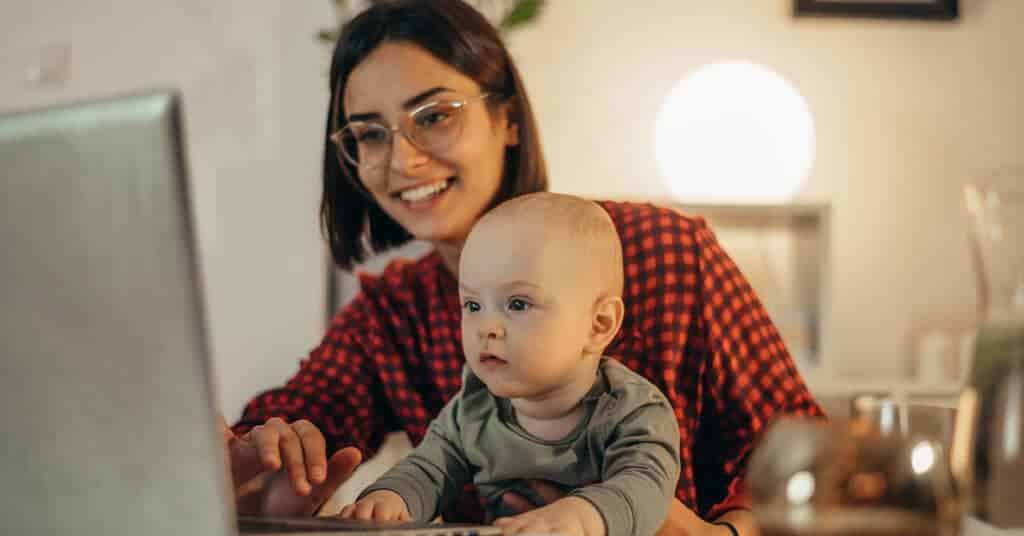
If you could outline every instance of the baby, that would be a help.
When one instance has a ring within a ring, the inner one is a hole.
[[[540,193],[515,198],[486,213],[476,224],[463,247],[459,270],[463,348],[467,363],[462,388],[433,421],[425,438],[412,452],[362,493],[357,502],[342,509],[342,518],[425,521],[433,519],[472,482],[486,503],[490,518],[508,534],[531,532],[595,536],[653,535],[664,520],[680,473],[678,424],[668,400],[653,384],[602,353],[623,323],[623,261],[620,241],[610,217],[595,203],[567,195]],[[528,479],[548,480],[566,491],[565,497],[523,514],[502,511],[502,495],[509,490],[529,497]]]

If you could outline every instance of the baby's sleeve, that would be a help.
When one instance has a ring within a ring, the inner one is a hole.
[[[602,481],[576,490],[571,494],[589,501],[602,515],[609,535],[651,536],[658,530],[664,521],[678,481],[680,469],[678,424],[671,406],[661,393],[652,386],[644,386],[651,391],[640,404],[614,411],[618,418],[608,423],[602,471]]]
[[[361,493],[360,498],[375,490],[386,489],[398,493],[404,500],[414,521],[424,522],[432,520],[461,493],[465,484],[471,482],[473,473],[459,439],[457,416],[462,393],[450,400],[431,424],[422,442],[409,454]]]

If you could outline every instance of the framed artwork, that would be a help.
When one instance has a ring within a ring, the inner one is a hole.
[[[959,14],[959,0],[794,0],[795,16],[844,16],[894,18],[914,18],[948,20],[956,19]]]

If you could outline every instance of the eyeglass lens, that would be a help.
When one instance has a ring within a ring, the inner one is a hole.
[[[397,130],[403,134],[409,142],[421,150],[436,154],[448,149],[458,138],[462,131],[465,102],[456,100],[434,102],[417,109],[403,119]],[[378,122],[351,122],[338,133],[337,144],[342,156],[354,165],[364,167],[376,167],[390,159],[394,130]]]

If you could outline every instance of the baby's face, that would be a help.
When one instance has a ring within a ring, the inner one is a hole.
[[[531,398],[540,397],[590,369],[583,356],[591,332],[594,308],[598,295],[583,259],[572,258],[578,250],[548,236],[539,225],[496,225],[489,221],[487,226],[474,231],[462,252],[459,276],[462,308],[462,337],[464,350],[469,366],[495,395],[508,398]]]

